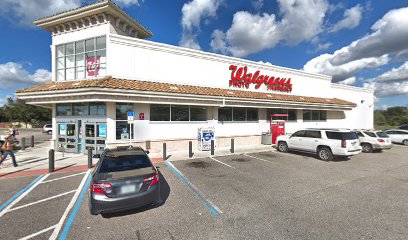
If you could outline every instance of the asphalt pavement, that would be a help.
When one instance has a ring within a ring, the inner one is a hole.
[[[0,179],[0,204],[5,205],[10,198],[14,201],[4,207],[0,207],[0,239],[18,239],[26,237],[34,237],[29,239],[47,239],[53,236],[62,239],[242,239],[405,239],[408,234],[408,163],[406,158],[408,151],[406,146],[396,145],[393,149],[379,153],[363,154],[347,159],[337,159],[331,162],[323,162],[310,155],[269,151],[157,163],[160,168],[161,193],[164,204],[158,207],[151,206],[115,214],[92,216],[89,212],[87,201],[88,172],[75,172],[8,179]],[[31,185],[20,197],[14,197],[21,190]]]

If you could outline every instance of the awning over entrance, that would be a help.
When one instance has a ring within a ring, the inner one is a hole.
[[[30,104],[46,106],[53,103],[74,102],[88,101],[119,102],[163,103],[178,104],[225,106],[267,107],[280,106],[285,106],[295,108],[319,108],[339,110],[346,110],[356,106],[356,104],[345,100],[334,98],[324,98],[278,94],[216,88],[185,85],[136,80],[120,79],[109,76],[99,79],[74,81],[60,82],[50,82],[17,91],[16,95]]]

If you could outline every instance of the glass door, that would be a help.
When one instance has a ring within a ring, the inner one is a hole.
[[[78,153],[78,139],[77,130],[78,128],[76,123],[58,123],[57,141],[58,151],[63,152]]]
[[[104,151],[106,146],[107,128],[106,123],[85,123],[85,132],[84,137],[85,149],[85,153],[87,153],[88,149],[92,149],[93,154],[95,155],[100,154]]]

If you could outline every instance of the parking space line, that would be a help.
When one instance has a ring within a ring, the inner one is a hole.
[[[252,156],[247,154],[242,154],[245,156],[255,159],[266,162],[270,163],[275,164],[275,163],[264,159]]]
[[[48,228],[42,230],[38,232],[31,234],[20,239],[18,240],[27,240],[39,235],[46,232],[51,230],[52,229],[56,227],[56,225],[55,225],[53,226],[52,226]]]
[[[0,212],[0,217],[1,217],[6,213],[16,204],[30,192],[37,186],[45,179],[50,175],[48,174],[44,175],[42,175],[38,176],[35,180],[28,185],[28,186],[21,190],[4,204],[0,207],[1,211]]]
[[[85,192],[83,190],[85,189],[86,191],[86,183],[89,183],[90,178],[89,177],[92,170],[90,168],[86,173],[81,182],[74,195],[62,216],[60,220],[57,224],[52,234],[49,239],[55,240],[56,238],[57,240],[58,235],[67,216],[70,211],[79,197],[81,192]]]
[[[43,202],[60,197],[74,192],[77,190],[74,190],[70,191],[60,194],[47,198],[39,200],[35,202],[30,203],[14,208],[9,210],[9,212],[23,208],[33,205]]]
[[[201,201],[201,202],[205,207],[209,209],[211,213],[215,216],[217,216],[223,212],[213,203],[204,196],[204,194],[199,191],[183,174],[170,162],[165,162],[166,166],[186,185]]]
[[[236,168],[230,165],[220,161],[212,157],[208,157],[211,159],[217,162],[229,167],[234,169]]]
[[[78,173],[62,177],[49,180],[41,182],[44,183],[42,184],[47,183],[63,179],[76,176],[87,173],[85,172],[80,172],[82,173]]]

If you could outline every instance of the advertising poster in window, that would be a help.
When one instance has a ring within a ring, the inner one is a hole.
[[[66,136],[67,134],[67,124],[59,124],[59,135],[62,136]]]
[[[215,129],[213,128],[199,128],[198,131],[198,150],[203,151],[207,151],[211,149],[211,141],[214,140],[215,142]]]
[[[98,76],[100,68],[100,56],[95,56],[97,57],[88,57],[86,61],[87,61],[86,72],[87,70],[87,76],[90,77],[94,77]]]
[[[99,130],[98,128],[99,132],[99,137],[107,137],[106,129],[106,125],[100,125],[98,126]]]

